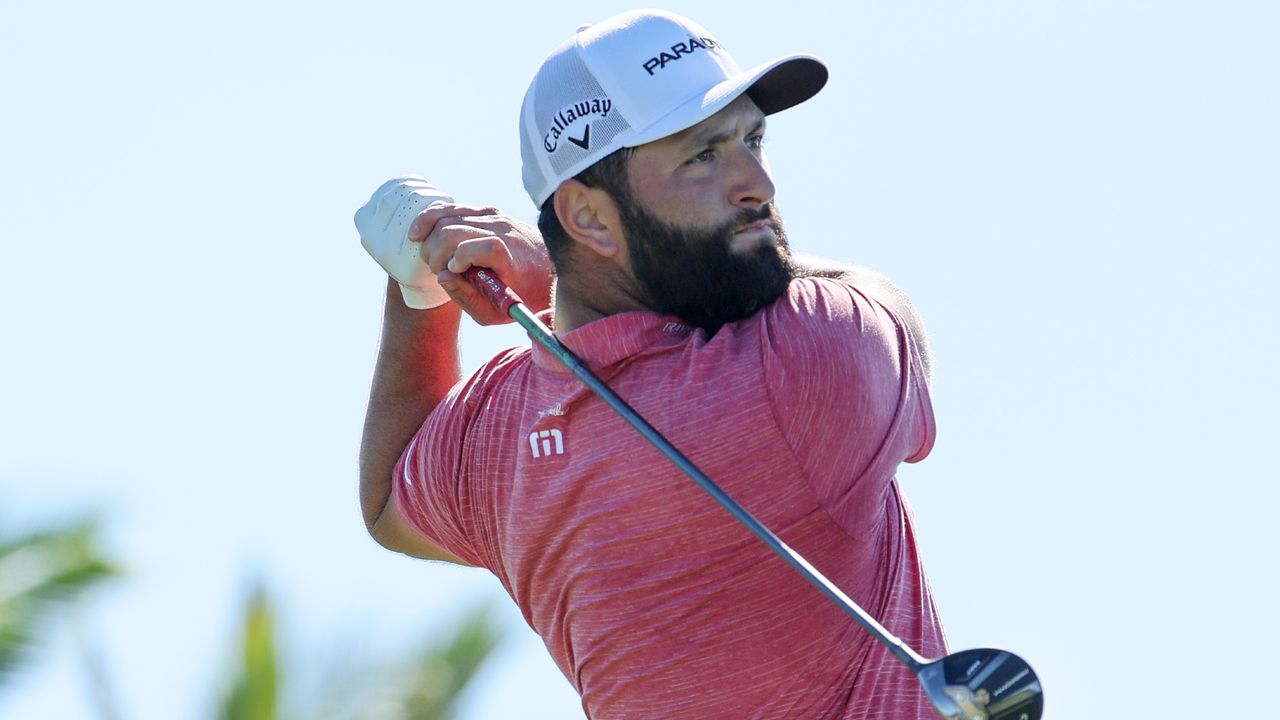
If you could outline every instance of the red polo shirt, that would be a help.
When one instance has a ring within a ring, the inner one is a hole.
[[[430,416],[398,464],[392,500],[425,538],[496,575],[580,695],[590,718],[933,718],[933,712],[915,677],[839,609],[764,546],[547,353],[536,347],[506,350],[457,386]],[[912,515],[893,475],[899,463],[923,460],[934,442],[934,421],[918,351],[895,313],[845,283],[810,277],[792,282],[786,295],[747,320],[725,326],[711,339],[670,318],[647,312],[615,314],[558,336],[600,377],[734,498],[905,642],[929,658],[946,654],[945,642],[916,546]]]

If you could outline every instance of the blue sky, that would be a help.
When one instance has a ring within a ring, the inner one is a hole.
[[[388,660],[482,602],[495,602],[510,638],[469,699],[470,719],[581,717],[575,696],[493,580],[484,573],[412,561],[383,552],[365,536],[355,501],[355,460],[379,323],[383,276],[359,246],[350,216],[385,177],[417,171],[463,200],[495,204],[526,220],[535,216],[521,185],[515,117],[536,64],[577,26],[635,6],[575,0],[510,7],[479,3],[6,3],[0,4],[0,217],[6,261],[0,264],[0,316],[5,336],[0,385],[0,531],[102,511],[108,543],[130,575],[82,607],[75,632],[61,626],[0,698],[0,717],[85,717],[90,712],[76,648],[84,641],[99,649],[128,718],[199,718],[217,696],[239,607],[253,578],[264,577],[284,613],[284,643],[315,683],[326,658]],[[939,434],[933,456],[899,476],[917,514],[922,551],[953,648],[1006,646],[1033,662],[1046,686],[1047,717],[1244,715],[1263,683],[1266,653],[1280,638],[1271,614],[1269,551],[1277,547],[1272,457],[1277,249],[1280,152],[1275,5],[1261,2],[970,0],[767,4],[667,3],[711,29],[745,67],[794,51],[826,59],[832,80],[816,99],[771,119],[769,148],[780,206],[796,249],[880,269],[911,295],[932,335]],[[466,366],[524,339],[517,330],[465,328]]]

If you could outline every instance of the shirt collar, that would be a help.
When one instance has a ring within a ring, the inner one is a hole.
[[[591,369],[605,368],[648,349],[675,345],[684,341],[693,330],[673,316],[662,315],[649,311],[629,311],[601,318],[566,332],[555,331],[554,335]],[[533,360],[540,368],[562,372],[570,372],[556,357],[539,343],[533,341]],[[537,315],[545,323],[550,324],[553,311],[547,310]]]

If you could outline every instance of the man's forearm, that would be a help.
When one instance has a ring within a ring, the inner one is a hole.
[[[413,310],[405,306],[396,282],[388,283],[381,340],[364,427],[360,456],[360,501],[366,526],[372,531],[389,498],[392,472],[402,452],[430,413],[460,378],[460,362],[456,345],[461,312],[453,302],[428,310]]]

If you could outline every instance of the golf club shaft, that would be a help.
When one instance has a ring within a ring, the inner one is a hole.
[[[526,330],[530,337],[554,355],[576,376],[681,470],[771,549],[886,646],[901,662],[915,672],[928,661],[891,633],[816,569],[802,556],[792,549],[726,493],[641,416],[588,369],[523,303],[517,295],[490,270],[483,268],[471,268],[464,273],[474,286],[492,302],[494,306],[511,317]]]

